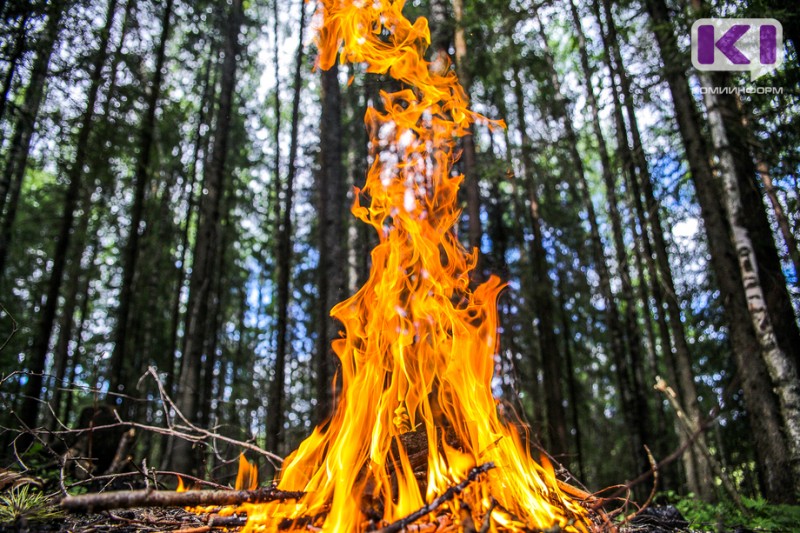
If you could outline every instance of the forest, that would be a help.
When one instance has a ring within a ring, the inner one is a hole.
[[[317,426],[330,425],[349,366],[334,353],[345,328],[330,310],[370,284],[388,229],[376,231],[366,176],[389,152],[370,118],[396,104],[386,96],[407,88],[399,78],[322,48],[323,0],[2,0],[0,4],[0,430],[2,470],[57,480],[63,492],[121,472],[163,471],[230,483],[242,451],[257,463],[261,479],[272,480],[280,465]],[[534,459],[549,454],[559,476],[594,492],[631,482],[629,498],[643,503],[651,489],[653,464],[658,463],[657,498],[670,503],[684,498],[710,505],[796,504],[800,493],[800,51],[800,10],[779,0],[407,0],[378,2],[399,7],[411,24],[425,16],[430,33],[427,68],[458,80],[477,118],[457,140],[452,156],[458,191],[453,248],[478,251],[468,290],[497,283],[497,338],[489,364],[497,415],[521,430]],[[717,17],[779,20],[777,67],[752,80],[749,72],[700,70],[693,66],[692,27],[696,20]],[[93,442],[75,429],[104,426]]]

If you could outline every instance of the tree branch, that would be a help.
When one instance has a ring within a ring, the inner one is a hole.
[[[180,492],[153,490],[115,491],[96,494],[87,494],[75,496],[67,496],[60,501],[61,507],[69,511],[78,512],[95,512],[104,510],[119,509],[145,506],[152,507],[187,507],[211,505],[236,505],[244,503],[257,503],[278,500],[298,499],[306,493],[296,491],[282,491],[272,487],[249,491],[239,490],[204,490]]]
[[[472,468],[465,480],[449,488],[441,495],[418,510],[403,518],[383,528],[376,531],[376,533],[396,533],[427,514],[432,512],[446,502],[452,499],[459,494],[476,479],[481,474],[496,467],[493,462],[488,462]]]

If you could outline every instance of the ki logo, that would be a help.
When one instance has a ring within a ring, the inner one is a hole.
[[[691,51],[692,63],[695,68],[702,71],[751,71],[751,81],[779,67],[783,61],[783,30],[780,22],[770,18],[707,18],[697,20],[691,27]]]

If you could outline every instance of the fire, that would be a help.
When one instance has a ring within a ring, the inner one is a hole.
[[[453,229],[459,216],[456,195],[463,177],[452,173],[457,137],[467,134],[471,122],[484,119],[468,109],[467,97],[451,68],[434,67],[422,58],[431,38],[425,18],[411,22],[402,15],[402,0],[322,0],[319,12],[319,67],[328,69],[340,54],[341,63],[366,63],[368,73],[388,74],[410,88],[392,93],[381,92],[385,113],[370,107],[365,117],[375,155],[363,190],[359,190],[351,212],[378,232],[381,241],[372,252],[372,269],[367,283],[354,295],[330,311],[344,326],[343,336],[332,345],[341,362],[342,396],[329,423],[316,429],[284,463],[278,488],[307,492],[300,501],[243,505],[249,516],[247,531],[274,531],[292,524],[298,529],[310,524],[332,532],[362,531],[391,523],[417,510],[466,477],[471,467],[491,461],[496,465],[441,508],[457,522],[467,508],[478,525],[490,513],[492,531],[511,531],[558,526],[568,531],[587,531],[586,511],[560,490],[551,466],[535,462],[517,431],[499,418],[490,387],[494,356],[498,348],[496,299],[503,286],[495,276],[473,290],[468,277],[476,263],[477,251],[466,252]],[[409,453],[411,434],[423,442],[422,452]],[[424,479],[415,478],[415,471],[425,471]]]

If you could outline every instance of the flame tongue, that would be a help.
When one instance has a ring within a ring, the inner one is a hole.
[[[479,116],[468,110],[466,96],[451,69],[432,69],[422,56],[431,39],[424,17],[412,24],[402,15],[403,1],[322,0],[319,67],[330,68],[341,47],[341,62],[365,62],[369,73],[385,73],[413,88],[382,95],[385,113],[369,108],[365,120],[378,150],[362,193],[371,199],[368,208],[355,199],[353,214],[376,229],[381,241],[372,253],[372,269],[367,283],[353,296],[330,311],[344,325],[345,335],[332,345],[341,361],[342,395],[333,418],[324,429],[316,429],[285,462],[278,488],[308,492],[299,503],[248,506],[249,529],[274,530],[281,521],[323,515],[325,531],[361,531],[368,527],[367,513],[390,523],[412,512],[466,476],[472,466],[492,460],[497,466],[460,495],[480,520],[497,500],[492,519],[496,530],[522,530],[526,527],[546,528],[558,524],[569,529],[583,529],[584,511],[559,491],[553,473],[532,460],[515,430],[499,420],[490,386],[497,343],[496,298],[502,287],[496,276],[471,291],[468,280],[478,252],[466,253],[453,229],[458,217],[457,193],[462,177],[451,175],[455,142]],[[425,495],[421,491],[406,443],[411,432],[426,445]],[[459,516],[457,504],[452,503],[452,516]]]

